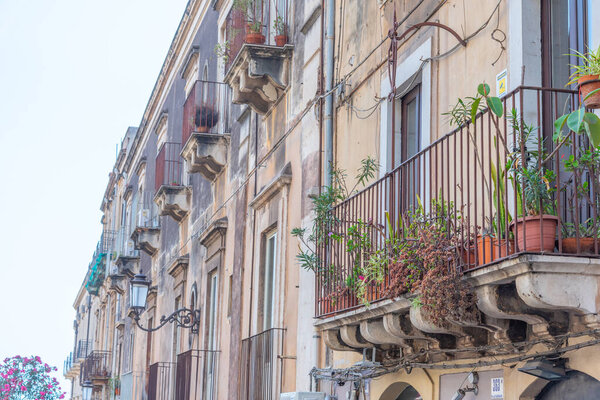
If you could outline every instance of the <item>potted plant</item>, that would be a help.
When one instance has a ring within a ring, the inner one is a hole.
[[[574,71],[570,77],[569,85],[577,82],[584,103],[586,107],[594,109],[600,108],[600,82],[599,78],[600,74],[600,47],[594,51],[583,54],[574,50],[574,54],[569,54],[578,58],[584,63],[581,65],[571,65],[571,67]]]
[[[597,219],[590,218],[577,226],[575,223],[562,222],[562,232],[563,236],[562,243],[562,250],[564,253],[575,254],[595,254],[595,242],[599,239],[599,247],[600,245],[600,221]],[[579,240],[579,249],[577,243]]]
[[[197,107],[195,116],[194,120],[194,124],[197,132],[203,133],[207,133],[213,127],[218,123],[219,113],[210,106],[206,105],[202,105]]]
[[[241,12],[244,16],[246,20],[246,33],[245,42],[252,44],[265,44],[265,37],[262,31],[263,25],[261,19],[257,14],[257,10],[262,13],[262,3],[257,0],[235,0],[233,5],[235,9]]]
[[[287,25],[284,20],[282,16],[277,16],[274,23],[275,36],[274,37],[276,45],[280,47],[284,46],[288,42],[287,29]]]

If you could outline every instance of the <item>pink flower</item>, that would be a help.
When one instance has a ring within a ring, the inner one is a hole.
[[[359,275],[358,278],[359,280],[364,281],[365,281],[365,277],[361,275]]]

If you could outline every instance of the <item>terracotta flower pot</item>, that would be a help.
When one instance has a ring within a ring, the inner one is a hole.
[[[511,223],[510,229],[517,235],[517,251],[527,251],[538,252],[542,251],[549,252],[553,252],[555,247],[556,235],[556,231],[558,224],[558,217],[545,214],[541,216],[531,216],[519,219],[515,222]]]
[[[593,91],[600,88],[600,82],[594,80],[599,80],[599,75],[587,75],[579,78],[578,81],[581,97],[585,104],[586,108],[596,109],[600,108],[600,91],[597,92],[588,97],[587,96]],[[595,82],[587,82],[589,81],[593,81]]]
[[[460,250],[460,254],[463,265],[463,270],[471,269],[477,266],[477,262],[475,248],[474,244],[471,244],[463,246]]]
[[[204,126],[205,125],[201,126],[196,126],[196,132],[203,133],[208,133],[210,128],[208,126]]]
[[[245,42],[251,44],[264,44],[265,42],[265,37],[262,33],[258,32],[248,31],[245,38]]]
[[[274,38],[277,46],[281,47],[285,45],[288,41],[288,39],[287,35],[276,35]]]
[[[579,252],[577,249],[577,239],[573,237],[567,238],[562,238],[562,252],[570,254],[579,254],[577,253],[586,254],[595,254],[595,239],[590,237],[583,237],[579,238],[580,248]],[[599,250],[600,248],[600,238],[599,240]]]
[[[477,247],[478,255],[477,253],[478,265],[484,265],[492,262],[500,258],[506,257],[513,253],[514,246],[512,240],[502,239],[498,239],[494,237],[478,235],[477,240]]]

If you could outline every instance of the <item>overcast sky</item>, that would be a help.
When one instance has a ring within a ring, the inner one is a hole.
[[[138,125],[163,61],[188,0],[0,0],[0,358],[16,355],[39,355],[45,361],[59,367],[63,389],[71,388],[62,377],[63,362],[73,346],[73,302],[86,272],[101,231],[99,207],[115,157],[115,147],[129,126]]]

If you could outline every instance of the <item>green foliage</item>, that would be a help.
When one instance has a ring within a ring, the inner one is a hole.
[[[278,15],[274,21],[274,27],[273,25],[275,35],[287,35],[287,25],[284,20],[282,16]]]
[[[590,218],[581,223],[577,225],[573,223],[569,222],[562,222],[562,235],[566,238],[573,237],[577,237],[577,230],[579,230],[579,237],[600,238],[600,217],[595,219],[594,218]]]
[[[600,146],[600,118],[595,114],[590,112],[586,112],[584,107],[582,107],[568,114],[563,115],[556,119],[554,123],[554,130],[553,139],[561,145],[568,137],[568,131],[566,136],[565,133],[565,125],[572,131],[578,134],[587,134],[588,137],[593,147],[597,147]]]
[[[568,56],[573,56],[578,58],[582,61],[582,65],[575,65],[571,64],[570,66],[573,71],[570,77],[570,80],[567,84],[567,86],[577,82],[579,78],[588,75],[600,75],[600,47],[594,51],[590,51],[586,53],[581,53],[575,50],[571,50],[574,52]]]
[[[225,42],[219,43],[216,44],[214,50],[216,56],[222,59],[224,63],[227,63],[229,59],[230,55],[230,48],[231,46],[230,41],[226,40]]]

